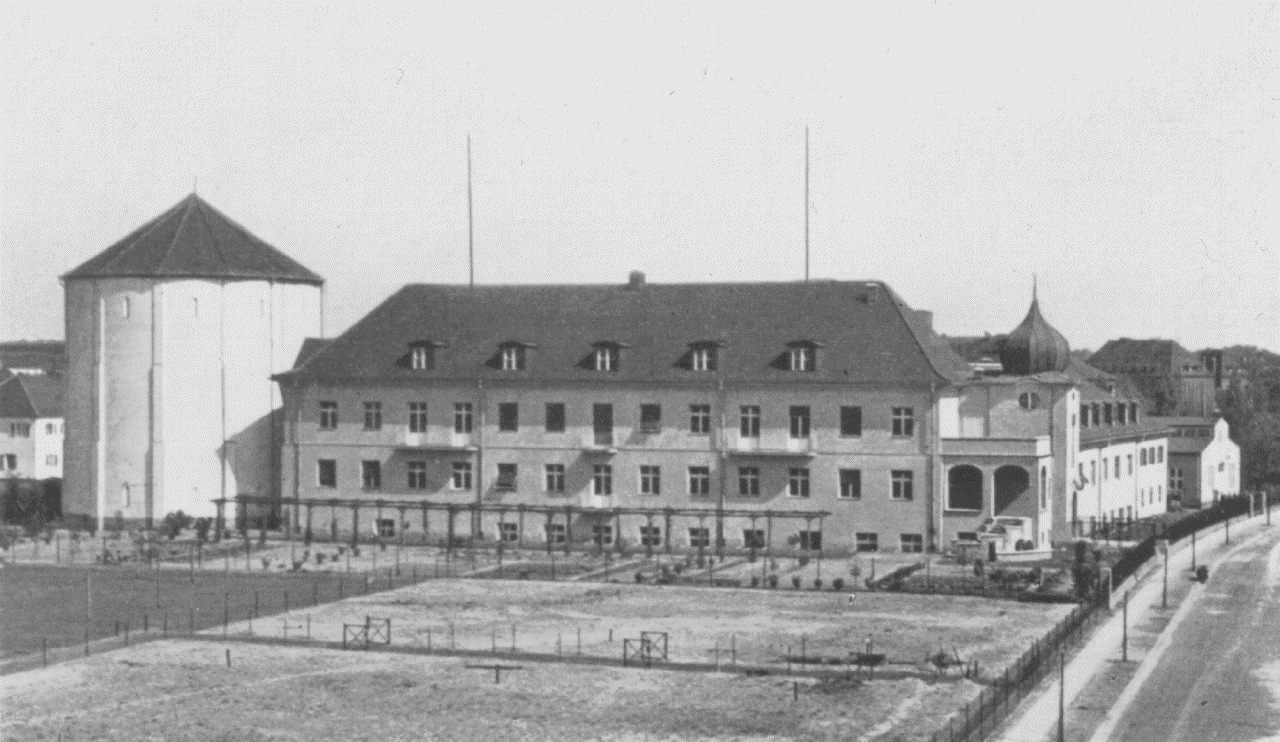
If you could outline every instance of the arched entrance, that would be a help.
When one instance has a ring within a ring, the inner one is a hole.
[[[983,475],[979,469],[970,465],[961,465],[951,468],[948,474],[948,509],[981,511],[983,502]]]
[[[1022,467],[1011,465],[1006,465],[997,469],[994,475],[995,495],[995,514],[999,514],[1021,496],[1029,490],[1030,478],[1028,472]]]

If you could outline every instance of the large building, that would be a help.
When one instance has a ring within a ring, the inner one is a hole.
[[[295,527],[335,534],[457,536],[554,542],[579,540],[669,548],[756,547],[910,552],[975,540],[985,521],[998,516],[1022,526],[1016,549],[1043,552],[1052,539],[1071,535],[1066,491],[1081,454],[1081,386],[1092,384],[1073,368],[1066,341],[1042,318],[1037,302],[1002,348],[1000,374],[976,374],[933,331],[931,313],[912,309],[881,282],[653,285],[638,275],[617,286],[406,286],[332,342],[307,343],[292,370],[279,375],[287,418],[280,487]],[[1109,414],[1107,426],[1135,429]]]
[[[1136,339],[1122,338],[1109,341],[1088,359],[1089,365],[1129,380],[1140,390],[1147,403],[1147,413],[1154,415],[1214,415],[1217,411],[1216,395],[1222,380],[1222,352],[1209,350],[1198,355],[1188,351],[1175,341],[1158,339]]]
[[[0,381],[0,477],[38,479],[61,478],[63,469],[62,464],[64,427],[63,414],[63,380],[59,376],[40,373],[18,373]]]
[[[1211,417],[1167,417],[1158,421],[1170,429],[1168,468],[1168,485],[1170,497],[1180,502],[1183,507],[1198,508],[1212,505],[1224,497],[1240,494],[1240,447],[1230,439],[1228,422],[1224,419]]]
[[[98,519],[119,516],[130,521],[149,522],[177,509],[196,515],[213,515],[215,499],[238,494],[275,495],[278,393],[269,376],[289,368],[306,336],[322,335],[322,279],[193,194],[64,276],[67,370],[64,512]]]

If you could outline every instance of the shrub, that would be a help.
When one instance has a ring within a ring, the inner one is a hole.
[[[264,569],[269,569],[271,562],[271,558],[261,558],[261,562]]]
[[[635,583],[642,583],[644,580],[644,576],[642,572],[638,571],[634,574]]]
[[[801,586],[801,577],[797,575],[790,578],[794,588],[799,589]]]
[[[821,590],[823,585],[823,580],[820,578],[815,578],[814,583],[814,590]]]
[[[752,575],[750,579],[750,584],[752,588],[760,586],[760,577],[757,575]]]
[[[833,579],[832,584],[833,589],[837,591],[844,590],[845,582],[843,578],[838,577]]]
[[[976,577],[984,577],[984,567],[983,560],[979,559],[975,559],[973,563],[973,572]]]
[[[194,526],[198,541],[203,542],[207,541],[210,530],[214,523],[214,518],[203,517],[195,519]]]
[[[809,562],[809,557],[805,556],[801,556],[797,559],[799,567],[805,567]]]
[[[774,574],[770,574],[767,579],[768,586],[771,588],[776,588],[779,582],[778,575]]]

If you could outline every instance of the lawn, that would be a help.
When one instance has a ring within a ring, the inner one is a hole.
[[[153,570],[121,567],[101,568],[9,564],[0,569],[0,659],[40,651],[44,639],[50,648],[83,643],[87,626],[91,640],[114,635],[117,625],[129,624],[131,632],[141,631],[145,622],[152,629],[162,628],[166,621],[172,631],[200,630],[223,622],[225,595],[231,620],[242,619],[257,606],[259,616],[282,612],[287,590],[291,608],[338,599],[340,578],[344,596],[364,591],[363,575],[269,573],[265,572],[223,574],[215,571]],[[86,621],[87,599],[91,588],[92,618]],[[374,589],[385,586],[385,575],[374,582]]]

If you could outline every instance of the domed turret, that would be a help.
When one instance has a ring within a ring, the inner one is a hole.
[[[1028,375],[1050,371],[1065,371],[1070,359],[1070,347],[1065,337],[1050,325],[1041,314],[1033,287],[1033,299],[1027,315],[1020,325],[1009,334],[1000,352],[1004,373],[1011,375]]]

